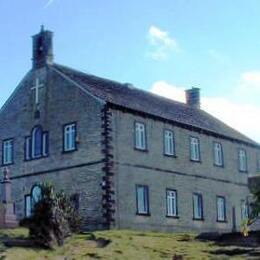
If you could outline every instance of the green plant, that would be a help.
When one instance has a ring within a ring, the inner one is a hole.
[[[41,192],[42,190],[41,198],[34,206],[33,212],[31,217],[23,221],[23,224],[29,228],[29,234],[30,238],[34,240],[37,245],[50,248],[54,247],[56,245],[60,246],[63,245],[65,238],[69,236],[74,232],[79,231],[81,220],[78,215],[74,206],[70,198],[62,191],[55,193],[53,185],[44,182],[41,186]]]

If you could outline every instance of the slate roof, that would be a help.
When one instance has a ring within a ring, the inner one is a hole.
[[[184,126],[200,129],[213,134],[244,142],[251,145],[260,147],[260,145],[254,141],[230,127],[206,112],[200,109],[193,108],[183,103],[168,99],[134,87],[131,85],[117,82],[92,75],[81,72],[62,65],[54,64],[50,66],[78,84],[94,96],[106,102],[122,107],[151,115],[175,122]]]

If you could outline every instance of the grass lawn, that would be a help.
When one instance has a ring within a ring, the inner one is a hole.
[[[1,241],[6,238],[22,238],[27,237],[28,233],[26,229],[19,228],[14,230],[0,230],[0,259],[16,260],[47,259],[67,260],[72,259],[110,259],[117,260],[160,259],[173,259],[173,255],[182,255],[184,259],[196,259],[200,260],[207,259],[260,259],[259,255],[255,257],[249,258],[249,252],[245,253],[242,248],[232,247],[220,247],[211,242],[202,242],[195,240],[195,234],[178,234],[147,232],[143,232],[124,230],[101,231],[75,235],[66,241],[65,245],[54,250],[46,250],[34,248],[24,248],[20,247],[6,248]],[[231,256],[232,253],[237,253],[233,256]]]

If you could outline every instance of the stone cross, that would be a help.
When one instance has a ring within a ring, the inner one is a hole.
[[[35,90],[35,103],[36,105],[39,104],[39,89],[44,87],[44,84],[40,84],[40,82],[39,78],[36,78],[35,86],[31,88],[31,90]]]

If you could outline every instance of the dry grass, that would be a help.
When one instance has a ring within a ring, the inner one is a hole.
[[[202,242],[195,240],[195,234],[175,234],[151,232],[141,232],[125,230],[113,230],[111,231],[102,231],[75,235],[66,241],[65,245],[54,250],[46,250],[34,248],[5,248],[0,241],[0,259],[16,260],[51,259],[63,260],[76,259],[91,259],[122,260],[139,259],[143,260],[148,259],[173,259],[173,255],[181,255],[185,259],[196,259],[200,260],[207,259],[244,259],[250,255],[241,249],[230,247],[221,248],[212,242]],[[19,228],[14,230],[0,230],[0,240],[4,237],[6,238],[27,237],[28,233],[26,229]],[[259,259],[259,255],[258,258],[249,258],[252,259]],[[235,254],[234,257],[230,255]]]

